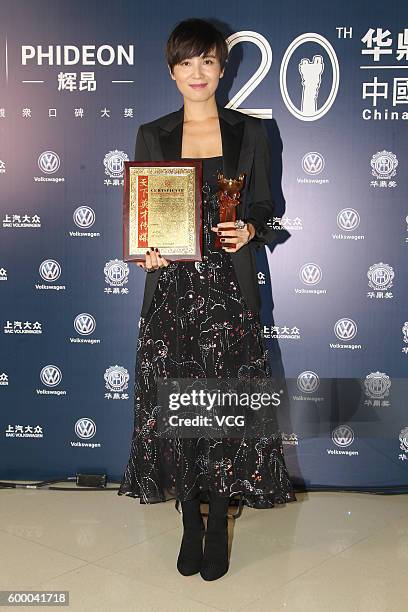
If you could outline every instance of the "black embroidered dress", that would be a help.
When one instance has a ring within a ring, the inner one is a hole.
[[[204,436],[193,438],[166,438],[157,434],[157,378],[219,378],[224,380],[245,378],[258,371],[266,378],[272,375],[262,336],[259,315],[249,309],[241,293],[229,253],[214,247],[216,233],[210,229],[219,221],[216,172],[222,168],[222,157],[203,158],[203,260],[199,262],[172,262],[163,269],[148,313],[141,320],[137,346],[134,397],[134,426],[129,459],[117,494],[140,498],[140,503],[155,503],[177,498],[189,499],[199,491],[213,491],[226,496],[240,495],[245,505],[255,508],[270,508],[275,505],[297,500],[289,478],[283,454],[282,438],[271,410],[270,423],[259,422],[259,436],[234,438]]]

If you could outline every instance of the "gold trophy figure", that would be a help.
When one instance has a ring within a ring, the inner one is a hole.
[[[219,190],[217,194],[219,205],[219,218],[220,222],[231,222],[231,226],[226,226],[225,229],[241,228],[245,225],[243,221],[236,221],[236,207],[240,202],[240,191],[243,189],[245,174],[241,173],[238,177],[233,179],[225,177],[223,173],[218,172],[217,179]],[[223,246],[217,233],[215,240],[215,247],[220,248]],[[234,244],[227,245],[232,248],[237,248]]]

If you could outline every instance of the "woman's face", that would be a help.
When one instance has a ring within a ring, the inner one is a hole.
[[[171,78],[176,81],[176,84],[183,97],[192,101],[203,101],[211,98],[214,94],[218,86],[219,80],[223,76],[224,70],[221,71],[220,63],[213,49],[205,56],[203,55],[184,60],[174,66],[172,74],[169,68]],[[203,85],[199,88],[197,85]]]

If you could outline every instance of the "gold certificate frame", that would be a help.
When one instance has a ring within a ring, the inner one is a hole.
[[[161,255],[171,261],[202,261],[202,159],[184,159],[172,161],[124,161],[123,227],[123,261],[145,261],[146,251],[151,247],[160,249]]]

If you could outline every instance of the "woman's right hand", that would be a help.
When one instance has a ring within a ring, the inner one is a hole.
[[[150,270],[155,270],[162,267],[167,267],[170,262],[160,255],[160,252],[158,248],[152,248],[152,247],[146,251],[145,258],[145,263],[137,262],[138,267],[142,268],[146,273]]]

